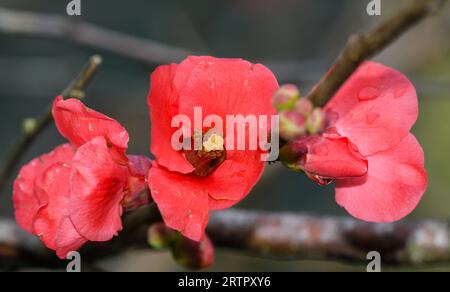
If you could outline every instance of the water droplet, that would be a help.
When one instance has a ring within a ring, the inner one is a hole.
[[[362,112],[358,111],[352,111],[350,115],[351,121],[355,123],[360,122],[362,118],[364,118],[362,114]]]
[[[309,178],[315,182],[319,185],[324,186],[326,186],[332,183],[333,183],[334,180],[329,178],[326,178],[306,172],[306,174],[308,177]]]
[[[358,96],[358,99],[363,101],[375,99],[379,97],[380,93],[379,89],[374,87],[364,87],[360,92]]]
[[[366,122],[369,124],[371,124],[375,122],[380,116],[380,114],[376,113],[367,113],[366,116]]]
[[[407,85],[403,85],[401,86],[394,91],[394,97],[395,99],[400,98],[403,96],[404,96],[408,89],[408,86]]]
[[[329,152],[328,146],[321,144],[314,146],[312,150],[312,154],[320,156],[326,156],[330,153]]]

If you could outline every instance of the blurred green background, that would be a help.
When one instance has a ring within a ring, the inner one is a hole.
[[[390,15],[405,1],[382,1],[382,16],[371,17],[366,14],[367,1],[357,0],[186,0],[166,1],[143,0],[125,1],[99,0],[82,0],[82,17],[68,17],[65,13],[69,0],[0,0],[0,8],[55,14],[75,21],[83,21],[135,36],[218,57],[241,57],[251,61],[263,63],[272,69],[281,83],[290,82],[298,84],[304,92],[326,72],[351,33],[366,30]],[[16,36],[4,33],[0,31],[0,163],[4,162],[7,152],[20,134],[22,120],[39,114],[77,73],[91,54],[98,53],[104,55],[104,65],[88,91],[88,105],[120,121],[129,131],[131,138],[129,153],[149,154],[149,120],[146,105],[150,74],[158,64],[145,64],[104,52],[82,47],[68,42]],[[404,72],[413,82],[418,90],[420,102],[420,117],[414,130],[426,153],[426,165],[429,176],[429,188],[418,208],[409,218],[450,218],[450,4],[438,16],[429,18],[409,32],[378,56],[376,60]],[[277,165],[268,166],[264,177],[250,195],[238,208],[278,211],[289,211],[348,216],[334,201],[332,187],[322,188],[299,175],[290,172]],[[366,267],[324,262],[299,261],[289,262],[260,260],[225,251],[219,251],[213,271],[345,271],[349,270],[364,271]],[[180,270],[167,253],[135,252],[100,263],[100,267],[121,271],[163,271]],[[64,141],[52,125],[40,138],[24,158],[22,164],[34,157],[50,150]],[[0,217],[12,217],[10,187],[0,197]],[[450,270],[445,266],[423,268],[434,270]]]

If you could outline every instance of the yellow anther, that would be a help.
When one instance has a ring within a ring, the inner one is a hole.
[[[207,152],[218,151],[223,151],[224,149],[224,141],[223,137],[219,134],[212,133],[207,140],[203,142],[203,151]]]

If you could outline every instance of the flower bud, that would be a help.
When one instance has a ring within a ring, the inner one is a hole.
[[[274,106],[277,110],[278,111],[289,110],[293,108],[300,97],[300,92],[297,86],[291,84],[288,84],[281,86],[275,94],[272,100],[273,107]]]
[[[206,268],[210,266],[214,263],[214,246],[206,234],[202,241],[199,242],[193,241],[187,238],[180,236],[176,239],[175,243],[172,250],[174,259],[181,265],[185,267],[193,270],[197,270]]]
[[[306,121],[304,117],[300,114],[295,111],[285,111],[280,113],[280,137],[285,140],[289,141],[294,139],[305,134],[306,132]]]
[[[325,115],[322,109],[320,108],[315,108],[312,112],[308,117],[306,123],[306,127],[309,134],[312,135],[318,134],[324,130],[325,122]]]
[[[150,194],[146,177],[151,167],[151,161],[144,156],[128,155],[128,168],[131,174],[128,179],[127,186],[127,191],[122,201],[122,206],[124,211],[131,211],[136,209],[142,206],[148,205],[152,200]]]
[[[148,242],[150,246],[156,249],[163,249],[170,248],[172,245],[174,241],[177,236],[177,232],[169,228],[163,223],[156,223],[152,225],[151,225],[149,229],[148,230]]]
[[[297,112],[305,117],[306,117],[313,111],[314,107],[314,106],[310,99],[306,98],[300,98],[296,103],[294,109]]]

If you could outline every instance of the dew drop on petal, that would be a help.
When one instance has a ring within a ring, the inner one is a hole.
[[[358,99],[363,101],[375,99],[379,97],[380,93],[379,89],[374,87],[366,87],[362,89],[358,95]]]

